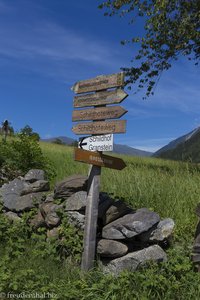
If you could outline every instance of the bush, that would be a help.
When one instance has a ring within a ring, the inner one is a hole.
[[[23,175],[29,170],[34,168],[43,169],[46,173],[48,178],[51,178],[55,176],[55,172],[53,167],[50,161],[44,156],[37,140],[31,137],[24,134],[19,134],[18,139],[7,143],[3,141],[0,144],[0,167],[3,167],[9,169],[11,173],[18,171]]]

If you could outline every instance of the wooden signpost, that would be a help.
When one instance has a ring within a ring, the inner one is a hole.
[[[102,76],[98,76],[98,77],[87,80],[80,81],[76,83],[75,84],[72,89],[76,93],[83,93],[96,91],[108,89],[109,88],[120,87],[124,85],[124,73],[123,72],[119,73],[110,75]]]
[[[127,111],[120,106],[104,106],[122,102],[128,95],[120,88],[124,86],[124,73],[116,73],[118,74],[113,74],[94,78],[77,82],[72,88],[73,91],[78,94],[82,94],[74,97],[74,108],[93,106],[93,108],[81,110],[73,110],[72,121],[84,121],[90,120],[94,122],[87,122],[79,123],[73,126],[72,131],[76,134],[80,135],[87,134],[91,134],[93,137],[85,137],[80,140],[79,145],[80,148],[75,149],[74,160],[92,165],[88,180],[87,202],[86,211],[84,237],[84,249],[82,257],[82,262],[81,266],[82,270],[86,271],[93,268],[94,264],[96,244],[96,233],[98,213],[98,208],[100,184],[101,167],[105,167],[120,170],[124,169],[126,165],[123,160],[112,156],[104,155],[101,151],[93,152],[95,147],[104,151],[108,151],[109,147],[106,147],[107,144],[101,143],[101,140],[106,142],[106,138],[105,134],[122,133],[126,133],[126,120],[117,120],[107,121],[107,119],[114,119],[119,118],[124,115]],[[87,145],[92,138],[94,138],[93,150],[88,151]],[[109,146],[113,145],[113,136],[112,139],[112,144]],[[99,143],[94,141],[100,141],[100,145]],[[86,147],[84,151],[84,146]]]
[[[95,106],[99,106],[113,104],[117,104],[122,102],[128,95],[121,89],[115,89],[117,90],[105,91],[98,92],[91,94],[75,96],[74,99],[74,103],[73,103],[75,108],[82,107]]]
[[[81,149],[91,151],[113,151],[113,134],[109,134],[105,135],[101,135],[95,136],[83,137],[79,139],[78,147]]]
[[[77,148],[76,150],[75,148],[75,154],[74,158],[76,162],[77,161],[90,164],[97,166],[110,168],[118,170],[121,170],[125,168],[126,166],[125,162],[121,159],[119,158],[106,155],[103,154],[98,152],[93,152]]]
[[[127,111],[123,107],[119,106],[111,106],[109,107],[100,107],[91,109],[77,110],[73,111],[72,117],[72,121],[76,121],[93,120],[112,119],[119,118],[123,116]]]
[[[72,130],[75,134],[79,135],[86,134],[98,134],[117,133],[125,133],[126,131],[126,120],[117,120],[113,121],[109,121],[93,122],[86,122],[78,124],[74,126],[73,126]]]

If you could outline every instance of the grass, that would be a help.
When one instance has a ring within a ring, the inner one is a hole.
[[[186,163],[182,163],[152,158],[142,158],[117,155],[126,162],[127,166],[124,170],[119,171],[106,168],[102,168],[101,181],[101,191],[107,192],[114,197],[122,199],[134,207],[138,208],[143,207],[147,207],[159,213],[162,218],[170,217],[174,219],[176,224],[176,232],[186,232],[192,239],[197,220],[194,210],[199,201],[200,189],[200,170],[197,166]],[[42,143],[41,146],[46,156],[54,162],[57,175],[52,184],[64,178],[73,174],[82,174],[87,175],[89,167],[87,164],[73,161],[73,148],[61,145]]]
[[[73,257],[61,262],[51,255],[51,248],[45,250],[45,243],[40,245],[42,238],[42,233],[36,244],[28,247],[27,241],[23,252],[21,246],[24,242],[22,238],[22,228],[15,229],[7,227],[1,219],[0,226],[0,231],[6,242],[1,242],[0,279],[0,292],[14,291],[19,292],[25,291],[50,292],[58,295],[54,299],[67,300],[122,300],[153,300],[157,299],[176,300],[196,300],[200,298],[200,274],[196,273],[190,259],[192,246],[197,219],[194,210],[199,201],[200,189],[200,171],[198,166],[194,165],[152,158],[142,158],[123,156],[118,156],[125,160],[127,166],[122,172],[102,167],[101,182],[101,191],[107,192],[114,197],[122,199],[135,208],[147,207],[159,213],[162,218],[170,217],[174,219],[176,226],[173,240],[170,248],[167,252],[169,261],[159,266],[153,265],[134,273],[124,272],[117,278],[107,275],[103,275],[97,268],[85,274],[80,271],[80,267],[74,262]],[[73,161],[73,148],[61,145],[41,143],[41,147],[45,155],[52,161],[57,174],[51,183],[51,188],[57,182],[73,174],[80,174],[87,175],[89,165]],[[17,255],[13,257],[13,246]],[[73,240],[73,235],[68,237]]]

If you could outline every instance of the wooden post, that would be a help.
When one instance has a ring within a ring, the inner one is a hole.
[[[100,181],[101,167],[96,166],[92,166],[88,181],[88,193],[86,211],[85,221],[84,238],[84,251],[83,251],[81,268],[84,272],[94,267],[94,263],[96,246],[96,235],[97,227],[98,211],[99,195],[100,185]]]
[[[77,94],[82,94],[74,97],[74,107],[82,107],[93,106],[93,108],[81,110],[74,110],[72,120],[75,121],[81,121],[90,120],[94,122],[86,122],[74,125],[72,129],[74,133],[79,135],[86,134],[97,135],[117,133],[125,133],[126,129],[126,120],[117,120],[107,121],[107,119],[114,119],[119,118],[127,112],[122,107],[116,106],[105,107],[106,104],[120,103],[128,96],[121,88],[124,84],[124,73],[120,73],[100,76],[87,80],[83,80],[76,83],[71,89]],[[115,158],[103,155],[101,151],[93,152],[84,150],[78,151],[76,148],[75,153],[75,160],[92,164],[91,170],[89,175],[88,184],[87,200],[85,220],[84,241],[84,248],[82,258],[81,268],[84,272],[94,267],[94,263],[96,248],[96,237],[98,214],[101,166],[112,168],[121,169],[125,168],[125,163],[121,160],[117,160],[117,166]],[[117,90],[108,90],[112,88],[117,88]],[[119,163],[121,167],[117,167]]]
[[[84,271],[88,271],[94,267],[95,254],[96,250],[97,223],[98,217],[99,195],[100,189],[100,185],[101,167],[92,165],[90,165],[89,170],[88,184],[87,197],[87,201],[85,219],[85,224],[84,235],[83,248],[84,246],[81,265],[81,269]],[[102,150],[97,152],[102,153]],[[101,107],[103,106],[104,107],[106,105],[102,105]],[[95,119],[93,122],[96,123]]]

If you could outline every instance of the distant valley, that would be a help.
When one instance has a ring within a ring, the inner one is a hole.
[[[118,144],[114,144],[113,152],[115,153],[134,156],[146,157],[150,157],[170,159],[175,160],[195,162],[195,163],[200,162],[200,126],[192,131],[172,141],[154,153],[134,148],[127,145]],[[54,142],[57,140],[61,141],[61,143],[68,145],[72,145],[76,143],[76,140],[68,137],[62,136],[46,139],[44,139],[41,141],[50,142]]]
[[[144,157],[148,157],[152,156],[153,153],[151,152],[145,151],[138,149],[133,148],[129,146],[120,144],[114,144],[113,151],[115,153],[127,155],[138,156]],[[47,142],[55,142],[56,140],[60,140],[63,144],[70,145],[71,145],[77,142],[73,139],[68,137],[62,136],[58,136],[58,137],[46,139],[42,139],[42,141]]]

